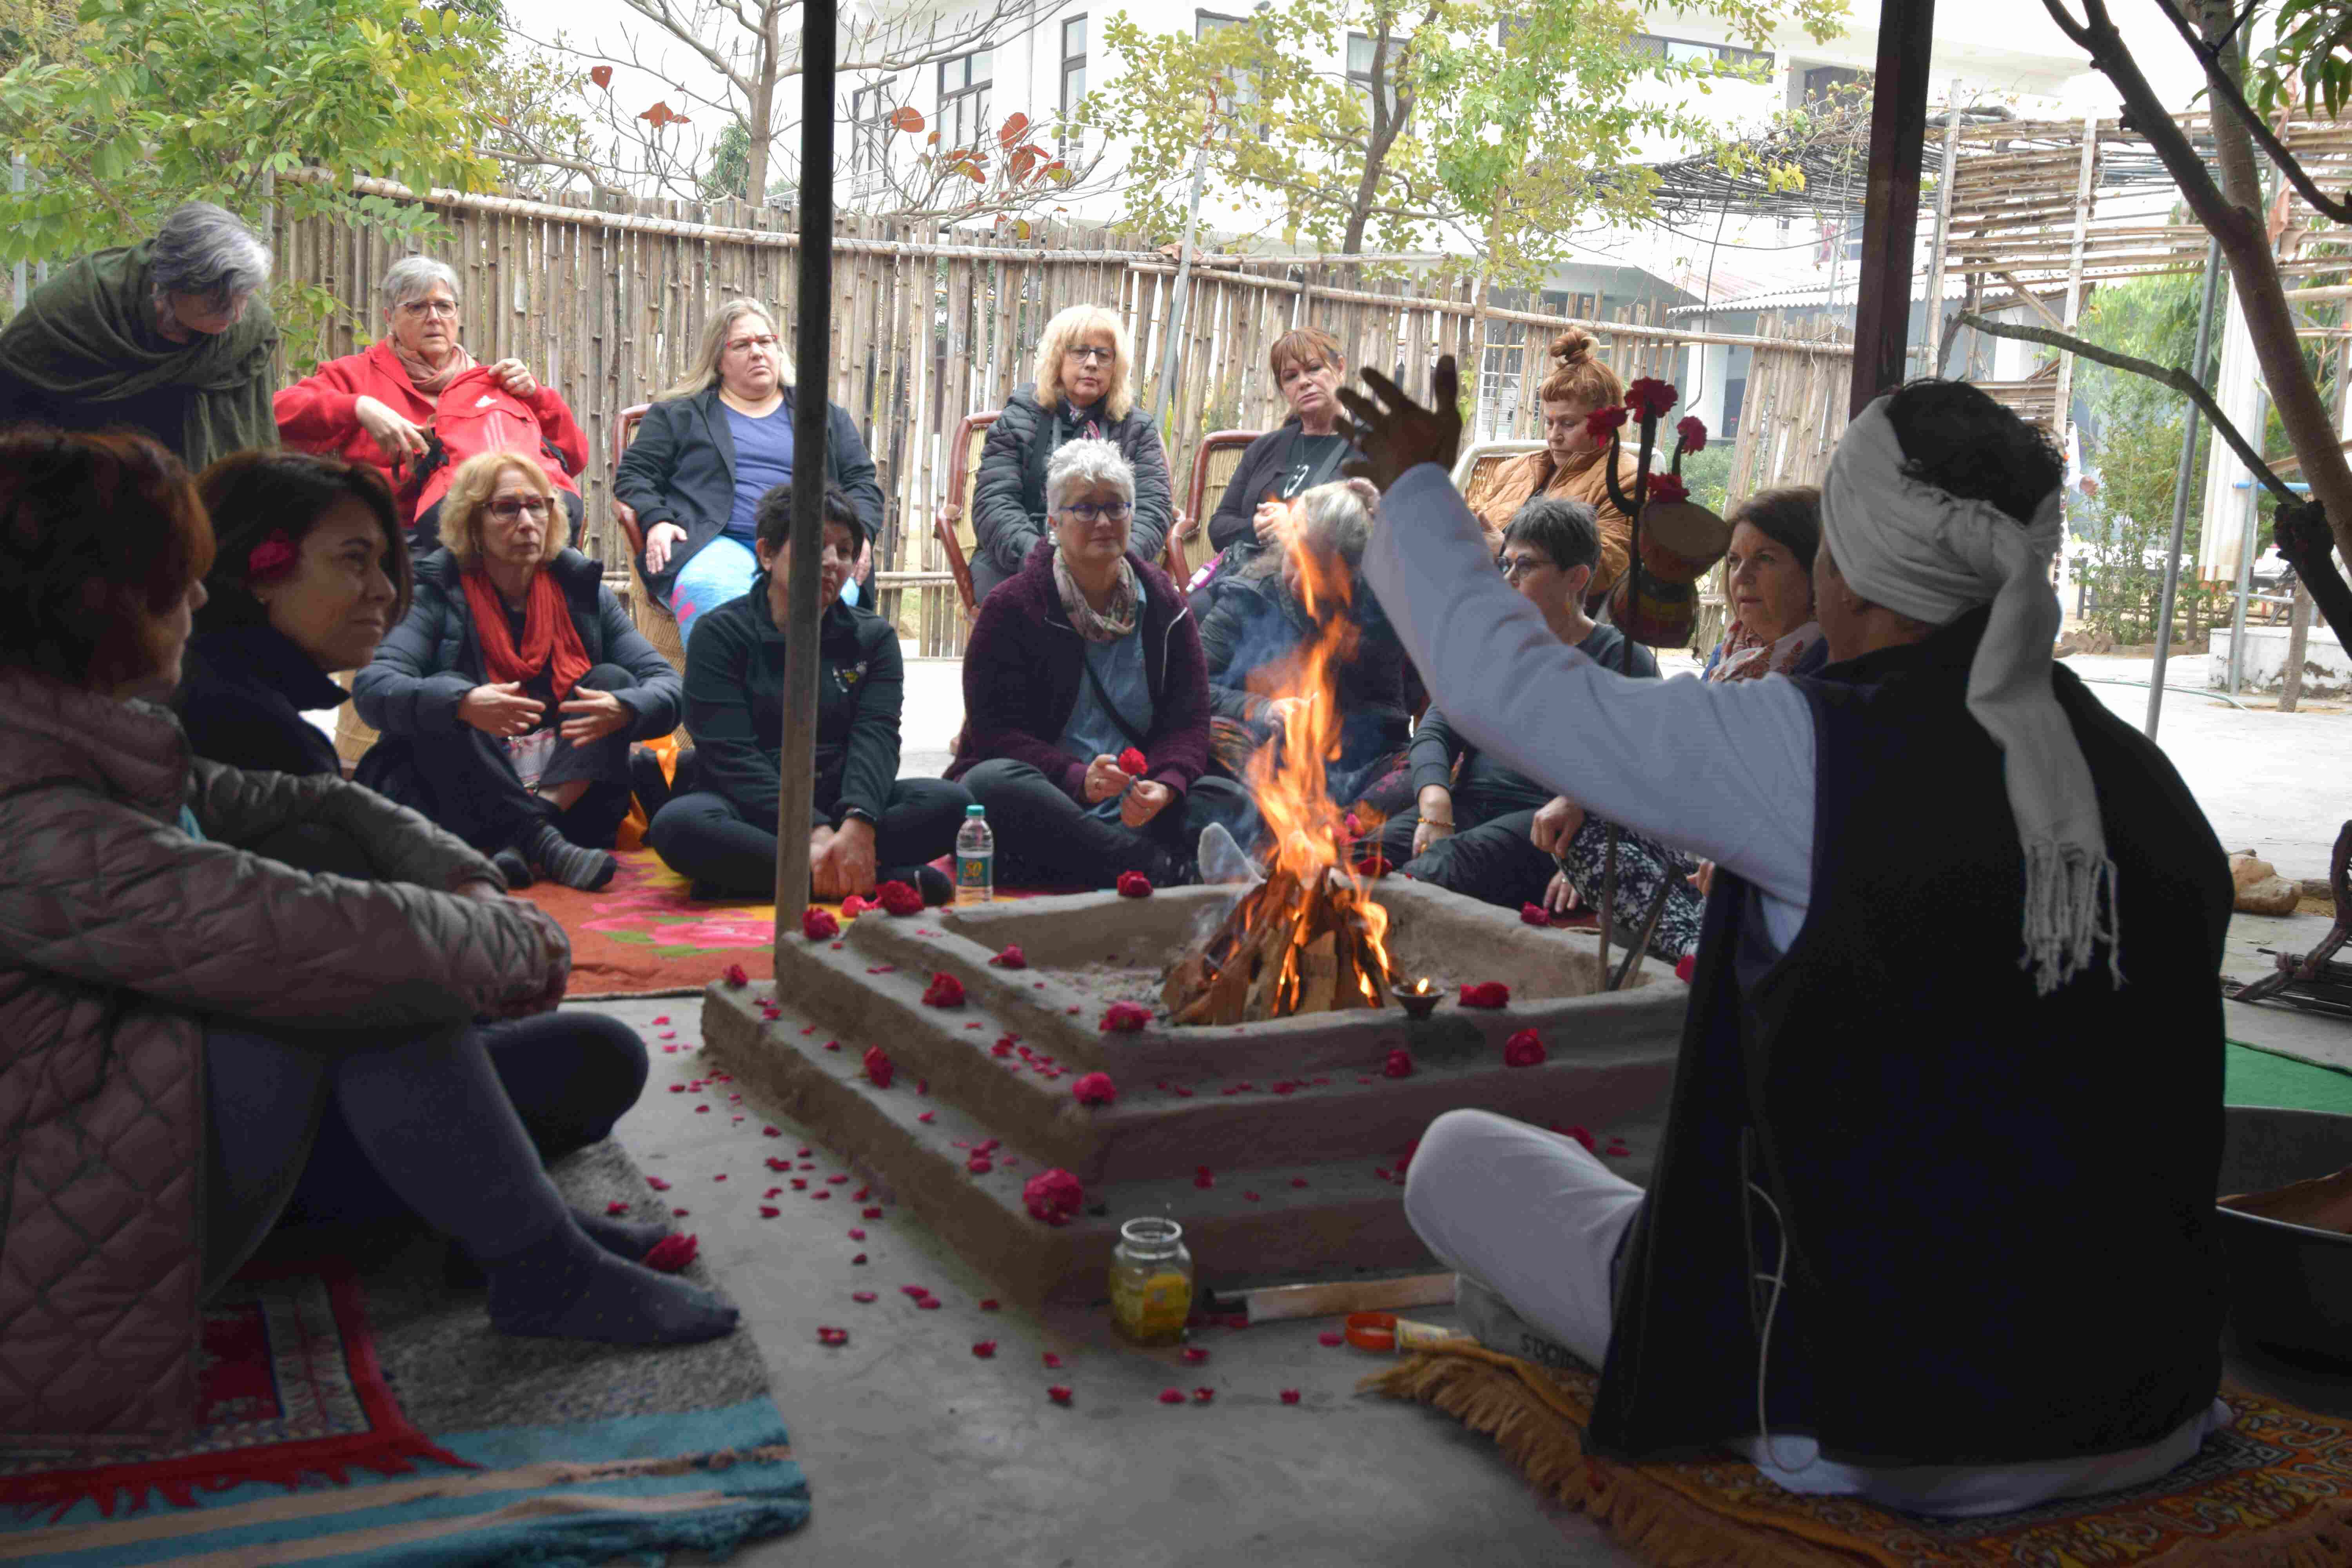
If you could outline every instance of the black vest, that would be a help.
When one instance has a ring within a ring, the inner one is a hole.
[[[1827,1458],[1864,1465],[2000,1465],[2094,1456],[2155,1443],[2215,1396],[2228,1279],[2212,1214],[2221,1132],[2223,1040],[2217,973],[2232,895],[2222,850],[2169,762],[2060,668],[2054,688],[2089,763],[2116,874],[2123,985],[2104,966],[2043,999],[2021,964],[2021,852],[1996,745],[1964,708],[1967,672],[1988,616],[1979,610],[1921,643],[1833,666],[1803,681],[1817,731],[1817,817],[1810,914],[1788,953],[1770,960],[1753,889],[1720,875],[1709,903],[1665,1137],[1647,1204],[1625,1247],[1622,1288],[1591,1437],[1599,1452],[1633,1459],[1696,1453],[1754,1433],[1763,1308],[1785,1223],[1788,1284],[1770,1325],[1770,1430],[1815,1436]]]

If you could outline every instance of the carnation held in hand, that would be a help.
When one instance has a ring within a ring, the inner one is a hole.
[[[1502,983],[1489,982],[1460,986],[1459,1003],[1462,1006],[1484,1009],[1500,1009],[1508,1005],[1509,993],[1507,985]]]
[[[1139,749],[1130,746],[1121,752],[1118,759],[1118,767],[1131,777],[1140,777],[1145,773],[1148,764],[1144,754]]]
[[[1084,1205],[1084,1189],[1077,1178],[1066,1170],[1055,1166],[1030,1178],[1023,1188],[1024,1204],[1031,1215],[1050,1226],[1061,1226],[1076,1214]]]
[[[864,1073],[877,1088],[887,1089],[891,1083],[895,1070],[895,1066],[890,1057],[878,1047],[868,1047],[862,1058]]]
[[[894,918],[920,914],[925,905],[919,890],[906,882],[894,880],[881,884],[877,889],[874,902]]]
[[[1072,1086],[1073,1096],[1079,1103],[1088,1105],[1108,1105],[1116,1102],[1118,1092],[1114,1082],[1108,1073],[1097,1071],[1080,1076]]]
[[[1505,1044],[1504,1060],[1507,1067],[1518,1068],[1540,1065],[1547,1059],[1547,1053],[1536,1031],[1532,1029],[1524,1029],[1511,1036]]]
[[[1116,890],[1122,898],[1138,899],[1150,896],[1153,890],[1152,884],[1142,872],[1134,870],[1121,872],[1116,880]]]
[[[813,906],[805,910],[802,918],[802,929],[804,939],[813,942],[832,940],[839,935],[840,928],[837,919],[829,911],[820,907]]]
[[[934,973],[921,998],[922,1005],[940,1008],[961,1007],[965,1002],[965,992],[961,981],[952,974],[942,972]]]

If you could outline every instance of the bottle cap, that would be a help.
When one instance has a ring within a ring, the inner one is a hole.
[[[966,815],[968,818],[984,817],[984,807],[980,804],[974,803],[967,805],[966,810]]]

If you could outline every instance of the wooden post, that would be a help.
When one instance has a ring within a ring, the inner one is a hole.
[[[1924,351],[1927,376],[1942,375],[1941,339],[1950,222],[1957,170],[1957,146],[1960,115],[1960,79],[1955,77],[1948,89],[1948,110],[1928,280],[1924,305]]]
[[[794,485],[788,557],[787,680],[781,745],[775,941],[780,971],[782,946],[796,936],[809,900],[818,681],[818,613],[823,486]],[[822,453],[826,447],[831,350],[832,184],[828,178],[804,178],[800,183],[798,277],[795,316],[794,442],[801,453]],[[832,168],[836,13],[832,5],[812,5],[803,9],[801,166],[806,172]]]
[[[1900,384],[1906,366],[1910,300],[1935,0],[1882,0],[1874,93],[1863,256],[1857,280],[1857,307],[1850,414],[1856,414],[1874,397]]]
[[[2084,250],[2095,184],[2099,131],[2096,114],[2085,116],[2083,125],[2084,141],[2075,195],[2073,232],[2062,328],[2070,336],[2077,331],[2082,300]],[[2071,422],[2074,354],[2060,353],[2051,430],[2063,450],[2067,449]]]

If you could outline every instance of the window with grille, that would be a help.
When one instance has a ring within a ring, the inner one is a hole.
[[[880,174],[887,166],[887,141],[891,106],[887,100],[885,88],[879,85],[856,90],[853,94],[851,110],[850,171],[854,178],[864,179]]]
[[[1377,51],[1375,39],[1370,36],[1352,32],[1348,36],[1347,79],[1370,115],[1372,98],[1372,75]],[[1389,38],[1385,66],[1387,79],[1383,95],[1390,116],[1395,116],[1398,100],[1394,74],[1408,37],[1392,34]]]
[[[1223,126],[1222,133],[1228,137],[1244,132],[1248,116],[1241,112],[1262,103],[1262,90],[1254,73],[1243,72],[1233,84],[1230,103],[1220,106],[1234,111]],[[1204,40],[1222,29],[1247,25],[1249,18],[1198,10],[1196,14],[1196,40]],[[1261,124],[1256,129],[1263,135],[1265,127]]]
[[[992,79],[992,50],[981,50],[940,64],[938,124],[943,151],[982,147],[989,131],[989,100]]]

